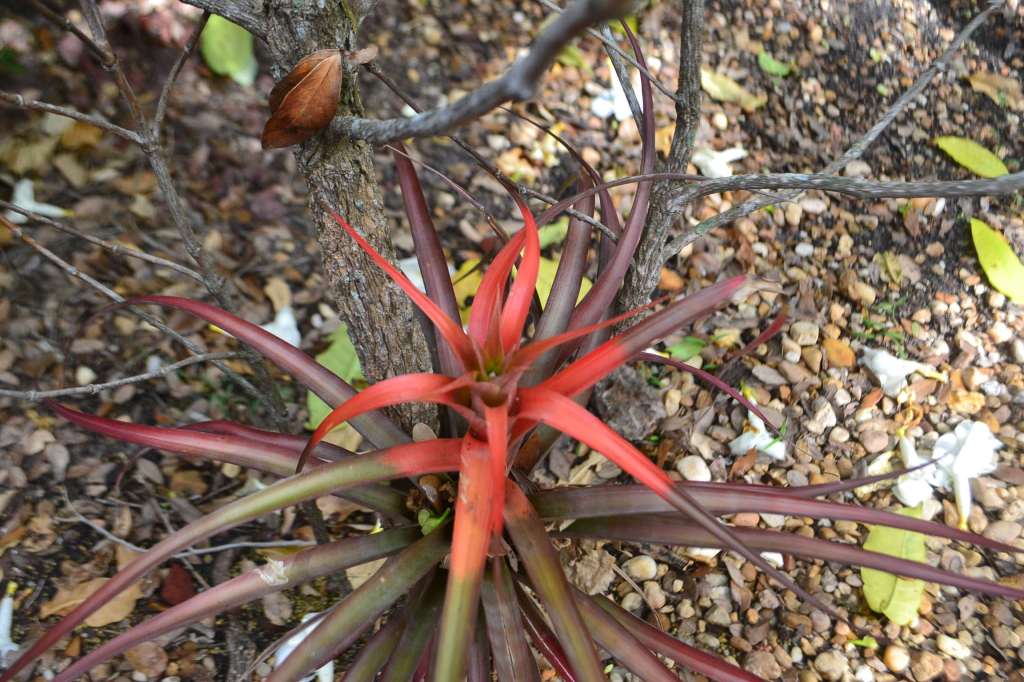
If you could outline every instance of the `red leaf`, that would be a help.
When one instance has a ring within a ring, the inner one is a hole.
[[[301,60],[286,77],[279,82],[271,92],[269,101],[271,116],[262,133],[262,145],[264,149],[284,147],[300,143],[326,127],[334,117],[339,103],[343,78],[342,58],[339,50],[319,50]]]
[[[332,216],[373,261],[380,268],[411,298],[413,302],[431,321],[445,340],[463,363],[464,368],[474,367],[477,363],[478,353],[470,339],[463,331],[461,326],[452,319],[439,307],[409,281],[407,277],[391,264],[378,252],[341,216],[332,212]]]
[[[173,607],[193,597],[196,593],[192,578],[180,563],[175,563],[170,566],[169,571],[161,586],[160,595],[163,600]]]
[[[538,230],[532,214],[522,199],[517,196],[516,201],[524,220],[525,248],[516,279],[511,288],[502,312],[500,326],[501,345],[505,352],[509,352],[520,342],[534,292],[539,271],[540,248]]]

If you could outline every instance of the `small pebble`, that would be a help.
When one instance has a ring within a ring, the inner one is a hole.
[[[883,661],[888,669],[892,672],[897,674],[906,670],[910,664],[910,656],[908,652],[904,647],[896,645],[888,645],[883,654]]]
[[[624,565],[624,569],[631,578],[635,580],[642,581],[653,580],[657,574],[657,563],[653,558],[647,555],[639,555],[627,561]]]
[[[800,320],[793,323],[790,327],[790,336],[794,342],[801,346],[810,346],[818,343],[819,333],[819,326],[813,322]]]
[[[826,651],[818,655],[814,660],[814,669],[826,680],[830,682],[840,682],[849,670],[848,662],[845,656],[838,652],[832,651]]]
[[[959,640],[951,637],[941,632],[936,639],[936,644],[940,651],[958,660],[969,658],[971,654],[971,650]]]
[[[914,656],[911,665],[911,671],[914,677],[917,682],[926,682],[934,679],[942,673],[944,668],[943,659],[936,654],[926,651],[920,651]]]
[[[882,431],[870,429],[859,434],[858,440],[868,453],[872,454],[880,452],[886,449],[889,443],[889,435]]]
[[[683,478],[689,481],[695,481],[706,482],[711,481],[711,472],[706,462],[699,455],[688,455],[676,461],[676,469]]]
[[[797,244],[794,250],[797,255],[803,257],[809,257],[813,255],[814,251],[813,247],[810,243],[802,242]]]

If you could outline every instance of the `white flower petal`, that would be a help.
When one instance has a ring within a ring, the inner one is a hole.
[[[748,411],[748,429],[731,441],[729,445],[731,453],[738,456],[744,454],[751,449],[755,449],[776,460],[783,460],[786,456],[785,442],[777,438],[767,431],[764,421],[754,413]]]
[[[705,177],[714,178],[732,177],[733,173],[730,163],[746,157],[748,151],[738,146],[721,151],[717,151],[707,148],[703,148],[697,151],[692,155],[691,159]]]
[[[901,359],[884,350],[865,348],[863,352],[864,366],[875,375],[884,392],[891,397],[896,397],[902,389],[907,386],[907,376],[916,372],[931,377],[940,377],[944,379],[944,376],[936,372],[934,368],[923,363]]]
[[[297,325],[293,309],[289,306],[284,306],[277,314],[272,322],[261,326],[261,328],[279,338],[296,347],[300,346],[302,337]]]

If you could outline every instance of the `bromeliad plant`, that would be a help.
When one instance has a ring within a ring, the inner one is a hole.
[[[112,597],[183,548],[273,511],[326,495],[341,495],[379,513],[389,526],[382,532],[347,538],[269,562],[168,609],[83,656],[56,677],[56,682],[78,680],[96,665],[144,641],[256,599],[371,560],[388,558],[374,576],[318,618],[308,636],[273,670],[271,682],[299,680],[368,636],[344,680],[491,680],[540,680],[535,649],[564,680],[605,680],[602,649],[644,681],[679,679],[658,657],[717,680],[756,680],[755,675],[673,638],[602,597],[589,596],[570,586],[551,536],[720,548],[735,551],[811,604],[832,611],[760,555],[768,551],[869,567],[1010,599],[1024,599],[1024,590],[845,545],[784,532],[730,527],[719,519],[745,510],[886,525],[1012,553],[1017,549],[990,539],[911,517],[815,499],[858,486],[862,481],[784,489],[750,484],[677,482],[585,408],[587,393],[598,381],[670,333],[758,288],[757,282],[741,274],[685,297],[660,303],[660,309],[614,337],[611,328],[631,318],[635,311],[609,319],[608,313],[643,231],[651,182],[641,181],[624,227],[596,173],[581,162],[581,194],[544,214],[545,223],[570,204],[588,216],[599,199],[602,220],[618,238],[599,244],[598,278],[586,296],[577,303],[592,241],[588,222],[572,219],[556,278],[544,310],[534,303],[540,256],[537,223],[523,200],[515,197],[524,223],[491,261],[474,299],[467,329],[463,329],[443,254],[412,165],[398,153],[396,163],[426,289],[423,294],[340,216],[334,216],[347,233],[410,297],[436,329],[437,373],[407,374],[382,381],[358,392],[305,354],[250,323],[202,302],[154,295],[133,300],[179,309],[208,321],[256,349],[335,408],[308,439],[221,421],[169,428],[123,423],[51,404],[52,410],[76,424],[107,436],[193,457],[238,464],[282,477],[272,486],[227,504],[170,535],[128,565],[43,636],[0,679],[7,682]],[[607,456],[640,484],[534,490],[527,476],[559,431]],[[439,404],[451,415],[441,437],[416,442],[378,410],[411,400]],[[356,455],[324,442],[326,434],[345,421],[355,427],[375,449]],[[644,81],[643,174],[654,170],[654,134],[650,86]],[[447,477],[455,499],[425,495],[416,487],[425,476]],[[423,508],[431,518],[450,510],[452,520],[425,528],[415,522]],[[756,412],[757,408],[729,388],[730,394]]]

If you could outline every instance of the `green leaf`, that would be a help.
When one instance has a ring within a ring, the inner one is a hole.
[[[886,572],[862,567],[861,571],[865,599],[872,610],[884,614],[892,622],[898,625],[908,625],[916,619],[925,586],[924,580],[902,578]],[[899,558],[921,562],[926,562],[925,541],[923,534],[884,526],[872,526],[864,545],[865,550],[878,552]],[[899,513],[916,518],[921,518],[923,505],[912,508],[902,508]]]
[[[993,287],[1005,295],[1014,303],[1024,303],[1024,266],[1004,236],[979,219],[972,218],[970,222],[973,241],[982,267]]]
[[[850,643],[856,646],[868,649],[876,649],[880,646],[874,637],[868,635],[864,637],[854,640],[853,639]]]
[[[540,262],[536,288],[542,308],[545,307],[551,292],[558,266],[558,260],[541,257]],[[589,279],[584,277],[582,280],[577,301],[578,303],[590,289],[592,285]]]
[[[687,336],[681,341],[666,348],[666,350],[671,358],[684,362],[698,355],[708,343],[702,339],[691,336]]]
[[[774,58],[766,51],[761,51],[758,55],[758,63],[761,69],[766,73],[773,76],[782,77],[787,77],[793,70],[792,64],[779,61]]]
[[[752,112],[765,104],[767,99],[764,95],[756,96],[752,94],[735,81],[727,76],[702,68],[701,73],[701,85],[703,90],[712,98],[718,101],[738,103],[748,113]]]
[[[1000,159],[987,149],[969,139],[952,136],[935,137],[934,143],[960,165],[982,177],[993,178],[1008,174],[1008,170],[1005,165]]]
[[[589,67],[584,57],[582,50],[576,45],[568,45],[558,54],[557,61],[562,65],[576,68],[582,70],[589,70]]]
[[[464,261],[452,278],[454,291],[457,304],[460,310],[461,321],[465,324],[469,322],[469,310],[467,302],[470,297],[474,296],[480,285],[483,275],[482,271],[478,266],[480,262],[476,257]]]
[[[361,369],[359,359],[354,346],[348,334],[346,325],[342,323],[331,333],[329,346],[321,353],[316,356],[316,360],[339,377],[350,383],[365,381]],[[331,408],[313,392],[307,391],[307,407],[309,414],[309,419],[305,427],[311,430],[315,429],[330,412]]]
[[[200,50],[204,60],[211,70],[219,75],[230,77],[242,86],[252,86],[258,69],[253,47],[253,37],[245,29],[217,15],[212,15],[202,33],[200,39]]]
[[[544,226],[538,229],[540,246],[542,250],[548,247],[562,242],[565,238],[567,234],[569,225],[569,219],[567,216],[559,219],[553,223]]]

